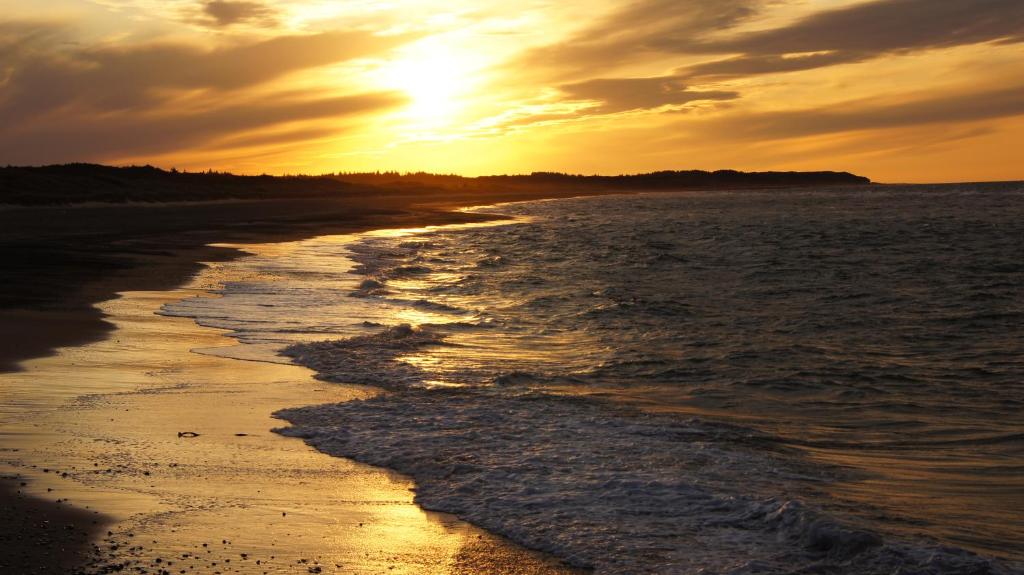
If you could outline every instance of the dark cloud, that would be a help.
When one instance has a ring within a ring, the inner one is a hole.
[[[574,35],[566,41],[530,51],[518,66],[540,66],[547,69],[559,69],[569,76],[590,72],[595,69],[604,70],[666,51],[666,45],[681,39],[702,37],[710,32],[727,30],[755,15],[763,0],[636,0],[604,19]]]
[[[675,75],[686,78],[731,77],[797,71],[868,60],[886,55],[985,43],[1014,43],[1024,41],[1024,2],[1017,0],[879,0],[814,13],[783,27],[759,31],[728,34],[774,2],[767,0],[639,0],[561,43],[534,50],[527,55],[525,64],[557,70],[555,78],[605,75],[622,64],[655,56],[718,54],[730,56],[678,69]]]
[[[673,105],[680,105],[699,100],[727,100],[737,98],[739,94],[729,91],[699,91],[691,90],[677,77],[667,76],[665,77],[597,79],[560,86],[561,91],[571,100],[593,100],[603,102],[598,108],[585,110],[586,114],[607,114],[640,109],[653,109]]]
[[[65,106],[76,106],[84,111],[107,112],[158,106],[175,93],[187,91],[227,91],[259,85],[293,72],[336,63],[386,50],[400,42],[398,38],[384,38],[362,33],[333,32],[306,36],[286,36],[249,44],[211,50],[180,44],[160,44],[115,48],[79,48],[59,51],[46,49],[24,50],[16,61],[8,63],[10,67],[4,92],[0,96],[0,122],[16,123]]]
[[[397,105],[399,100],[394,94],[368,94],[342,97],[273,92],[271,82],[286,75],[385,51],[402,42],[402,38],[384,38],[358,32],[333,32],[303,36],[289,36],[214,49],[167,43],[98,48],[58,42],[59,29],[37,24],[0,26],[0,52],[8,56],[0,66],[0,126],[0,163],[67,161],[80,159],[103,160],[113,154],[151,153],[194,146],[234,134],[291,123],[361,114]],[[257,99],[246,95],[254,93],[270,94]]]
[[[815,13],[787,27],[745,34],[730,40],[698,44],[683,42],[674,46],[681,51],[743,52],[750,54],[782,54],[821,51],[839,51],[857,53],[880,53],[950,47],[1002,40],[1018,42],[1024,40],[1024,2],[1017,0],[879,0],[844,8]]]
[[[213,0],[203,3],[202,10],[207,20],[212,24],[223,27],[243,23],[266,25],[274,25],[277,13],[271,8],[258,2],[244,1]]]
[[[870,101],[850,102],[820,109],[738,114],[707,122],[704,126],[708,132],[743,140],[770,140],[794,138],[825,134],[894,128],[932,124],[950,124],[982,121],[1024,115],[1024,83],[1006,88],[990,88],[968,93],[959,93],[937,97],[914,97],[895,103],[885,103]]]
[[[689,76],[738,76],[796,71],[847,63],[860,62],[886,55],[992,42],[1013,43],[1024,41],[1024,2],[1013,0],[879,0],[844,8],[816,13],[785,27],[744,34],[718,41],[661,38],[657,43],[669,51],[684,53],[738,53],[742,56],[695,65],[679,72]]]
[[[861,52],[823,52],[788,56],[784,55],[744,56],[702,63],[677,70],[681,77],[692,79],[714,77],[725,78],[740,77],[764,74],[800,71],[865,60],[872,56]]]
[[[381,110],[401,104],[404,100],[395,94],[383,93],[341,97],[302,98],[296,97],[273,97],[245,102],[228,102],[198,110],[176,111],[170,110],[153,113],[123,113],[107,117],[72,115],[60,115],[35,123],[28,129],[15,130],[0,136],[0,163],[28,164],[77,161],[96,161],[157,154],[215,144],[227,137],[240,134],[232,146],[283,143],[283,139],[258,133],[262,130],[305,121],[335,120]],[[302,130],[290,133],[294,137],[304,137]]]

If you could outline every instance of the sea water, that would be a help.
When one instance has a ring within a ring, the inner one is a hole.
[[[454,513],[521,543],[604,573],[745,573],[764,572],[1007,573],[1020,571],[1024,553],[1024,185],[1014,183],[638,194],[517,203],[477,209],[503,217],[491,223],[318,238],[275,247],[227,264],[248,279],[216,287],[220,297],[197,297],[167,306],[166,312],[233,331],[241,345],[214,353],[267,361],[294,361],[316,369],[325,380],[380,386],[390,392],[370,400],[284,411],[281,433],[297,436],[326,452],[392,468],[415,477],[422,506]]]

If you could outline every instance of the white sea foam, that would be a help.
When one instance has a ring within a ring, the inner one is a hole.
[[[417,386],[423,382],[423,371],[416,367],[396,360],[400,356],[429,344],[441,344],[444,336],[430,329],[414,329],[406,323],[371,335],[355,337],[349,339],[294,345],[284,349],[281,354],[291,357],[295,362],[316,370],[322,379],[369,385],[399,389]]]
[[[303,439],[321,451],[404,472],[417,480],[417,502],[428,509],[450,512],[529,547],[549,552],[600,573],[893,573],[1010,574],[1013,568],[960,550],[884,542],[878,534],[841,523],[794,500],[793,493],[830,479],[831,471],[809,466],[773,450],[767,438],[748,430],[691,419],[685,421],[616,409],[582,399],[527,393],[515,396],[479,390],[407,391],[349,403],[285,410],[275,414],[293,424],[276,432]]]

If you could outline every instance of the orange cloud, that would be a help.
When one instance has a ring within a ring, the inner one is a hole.
[[[0,122],[6,127],[0,134],[0,157],[10,163],[39,163],[84,160],[101,161],[113,155],[151,153],[181,150],[232,135],[303,121],[323,121],[381,111],[399,105],[404,99],[392,93],[335,94],[327,88],[301,93],[274,87],[273,82],[287,75],[386,51],[404,40],[398,37],[382,37],[363,32],[332,32],[299,36],[286,36],[207,50],[182,43],[160,43],[115,47],[85,47],[74,45],[59,50],[37,40],[41,37],[52,38],[58,32],[35,24],[20,27],[7,23],[8,52],[6,86],[0,97]]]

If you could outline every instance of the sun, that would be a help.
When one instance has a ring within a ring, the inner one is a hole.
[[[404,118],[421,127],[438,127],[451,122],[468,103],[469,93],[474,83],[474,67],[472,59],[460,50],[436,40],[428,39],[408,46],[399,53],[396,58],[383,66],[379,71],[380,82],[385,88],[404,92],[410,100],[401,113]]]

